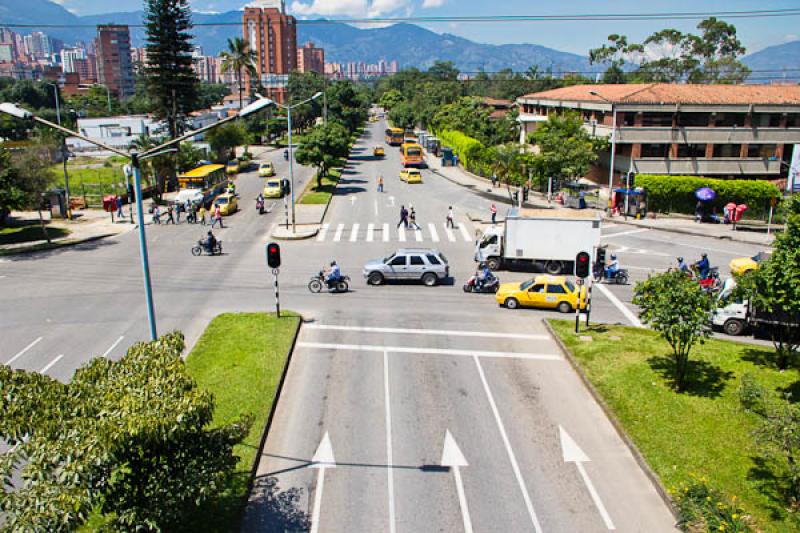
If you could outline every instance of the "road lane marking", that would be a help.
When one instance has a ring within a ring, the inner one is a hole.
[[[631,230],[610,234],[605,234],[601,235],[601,239],[604,238],[609,238],[628,235],[636,234],[650,231],[650,228],[645,228],[641,229]]]
[[[644,327],[643,325],[630,309],[614,295],[602,283],[597,283],[592,285],[595,286],[610,300],[613,305],[619,309],[626,318],[630,321],[633,326],[641,328]]]
[[[43,339],[44,338],[40,336],[24,348],[10,359],[10,360],[5,364],[9,366],[15,361]]]
[[[107,357],[112,350],[117,347],[117,346],[124,338],[124,336],[119,336],[117,340],[102,354],[102,357]]]
[[[334,242],[338,242],[341,240],[343,229],[344,231],[344,224],[340,222],[337,227],[336,231],[334,235]]]
[[[455,242],[455,236],[451,228],[449,228],[445,223],[444,229],[448,238],[449,242]]]
[[[389,362],[388,355],[388,351],[384,349],[383,356],[384,373],[385,411],[386,439],[387,453],[387,474],[389,507],[389,533],[395,533],[395,501],[393,481],[393,463],[392,430],[389,379],[389,372],[388,368]]]
[[[465,242],[471,242],[472,240],[466,228],[465,224],[459,224],[459,229],[462,235]]]
[[[407,328],[373,327],[333,325],[311,323],[302,325],[304,329],[319,329],[345,331],[354,331],[370,333],[391,333],[421,335],[433,335],[452,336],[475,337],[500,338],[534,340],[551,340],[550,336],[546,334],[530,334],[482,331],[444,330]]]
[[[0,275],[0,279],[4,279],[8,276],[5,275]]]
[[[44,374],[50,369],[62,358],[63,358],[64,354],[61,354],[57,356],[40,370],[40,374]]]
[[[326,431],[312,459],[312,464],[308,467],[318,469],[317,483],[315,489],[314,505],[312,515],[312,522],[310,532],[315,533],[319,532],[319,526],[322,497],[324,486],[325,471],[329,468],[336,468],[335,460],[328,432]]]
[[[495,419],[510,461],[514,474],[519,486],[529,515],[536,533],[542,533],[542,529],[534,509],[518,464],[514,453],[507,435],[497,407],[483,370],[478,356],[474,355],[473,357],[485,392]]]
[[[330,224],[325,223],[327,224],[323,224],[320,230],[316,240],[318,241],[322,241],[326,238],[327,234]]]
[[[423,235],[421,230],[419,229],[415,229],[414,231],[415,237],[417,242],[422,242],[423,240]]]
[[[382,238],[383,242],[388,242],[390,237],[390,232],[389,225],[388,223],[384,223],[382,227]]]
[[[401,226],[399,227],[398,228],[398,239],[401,243],[406,241],[405,228]]]
[[[472,533],[473,529],[470,516],[460,471],[460,467],[469,465],[448,428],[446,431],[441,462],[441,466],[449,468],[453,470],[462,518],[465,533]]]
[[[431,238],[433,242],[439,242],[439,237],[434,223],[429,223],[428,225],[430,233],[431,233]]]
[[[376,198],[374,201],[374,211],[376,216],[378,216],[379,212],[378,206],[378,202]]]
[[[615,531],[615,527],[608,512],[598,494],[582,463],[592,461],[583,451],[566,431],[563,427],[559,425],[559,432],[563,458],[564,462],[574,462],[587,488],[594,503],[602,517],[607,529]]]
[[[447,355],[457,356],[499,358],[531,360],[563,361],[562,356],[555,354],[544,354],[513,352],[464,350],[421,347],[370,345],[306,342],[298,342],[296,346],[307,348],[352,351],[368,351],[381,352],[385,350],[394,353],[416,354]]]
[[[367,242],[371,242],[373,241],[374,233],[374,223],[369,223],[367,227],[367,231],[366,240]]]
[[[354,242],[357,240],[359,227],[360,227],[360,224],[356,223],[352,225],[351,231],[349,239],[350,242]]]

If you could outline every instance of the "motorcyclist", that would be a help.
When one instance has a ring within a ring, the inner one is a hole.
[[[706,253],[702,253],[701,259],[693,265],[698,271],[699,275],[701,279],[705,279],[708,277],[710,270],[710,263]]]
[[[340,268],[334,259],[330,264],[330,269],[327,270],[325,280],[329,287],[341,278],[341,273]]]
[[[285,149],[283,153],[284,159],[287,160],[288,160],[288,149]]]
[[[689,266],[685,262],[683,257],[677,257],[677,261],[678,265],[677,264],[678,271],[687,274],[691,274]]]
[[[211,230],[208,230],[206,239],[203,242],[203,246],[208,253],[213,253],[214,249],[216,245],[217,241]]]
[[[259,214],[263,214],[264,212],[264,198],[263,196],[260,192],[256,199],[256,208],[259,212]]]
[[[605,275],[606,279],[613,279],[619,269],[619,262],[615,254],[611,254],[610,258],[610,262],[606,265],[605,270]]]
[[[475,287],[476,291],[480,291],[485,284],[491,280],[492,276],[491,270],[486,263],[479,263],[479,270],[476,274],[476,280]]]

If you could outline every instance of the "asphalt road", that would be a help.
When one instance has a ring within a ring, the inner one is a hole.
[[[459,287],[474,270],[473,241],[478,226],[466,214],[488,214],[489,200],[426,170],[423,185],[401,183],[398,149],[387,147],[385,160],[372,159],[371,146],[383,144],[383,123],[371,124],[355,150],[317,238],[282,243],[281,307],[302,312],[305,322],[270,437],[259,467],[259,487],[247,516],[246,531],[290,528],[314,516],[320,531],[457,531],[471,527],[477,531],[604,531],[611,525],[621,531],[671,531],[673,521],[664,503],[546,333],[540,320],[558,313],[499,308],[491,295],[464,294]],[[120,357],[131,343],[148,338],[136,233],[129,234],[64,250],[0,259],[0,297],[4,303],[0,326],[0,363],[46,373],[63,381],[92,356]],[[274,299],[263,252],[272,226],[284,220],[281,202],[267,215],[257,216],[253,202],[263,182],[251,171],[236,179],[242,211],[225,219],[226,228],[217,232],[226,253],[222,257],[191,257],[189,249],[205,230],[195,225],[147,226],[159,332],[180,328],[193,344],[209,320],[222,311],[272,311]],[[603,239],[615,250],[634,281],[669,266],[679,254],[691,260],[705,250],[722,269],[731,258],[758,252],[753,246],[608,224]],[[404,246],[436,247],[448,257],[454,282],[431,288],[409,284],[368,287],[360,276],[363,263]],[[593,320],[631,324],[635,321],[631,286],[606,286],[594,291]],[[306,287],[309,277],[334,258],[354,280],[349,294],[310,294]],[[400,205],[415,206],[420,232],[400,231],[397,226]],[[499,272],[502,281],[525,280],[530,272]],[[296,166],[298,193],[313,171]],[[335,468],[308,468],[319,447],[318,460],[335,462]],[[457,229],[445,228],[447,207],[454,206]],[[272,156],[280,177],[286,175],[286,163],[277,151]],[[384,175],[386,192],[376,192],[376,175]],[[320,444],[327,433],[333,457]],[[453,438],[443,454],[447,431]]]

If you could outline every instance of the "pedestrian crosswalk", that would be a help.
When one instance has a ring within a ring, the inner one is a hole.
[[[388,223],[369,223],[365,225],[358,223],[349,224],[341,223],[326,223],[321,226],[316,238],[318,242],[328,241],[333,242],[356,242],[360,241],[371,242],[431,243],[448,242],[473,242],[473,238],[465,223],[458,224],[453,228],[448,227],[446,223],[439,224],[431,223],[421,225],[416,228],[407,228]]]

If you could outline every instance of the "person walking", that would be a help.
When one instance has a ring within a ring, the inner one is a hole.
[[[384,192],[384,180],[382,175],[378,175],[377,182],[377,192],[382,193]]]
[[[205,226],[206,224],[206,209],[204,204],[201,204],[200,207],[198,214],[199,216],[199,221],[201,225]]]
[[[197,208],[195,204],[187,202],[187,207],[188,213],[187,218],[191,224],[197,224]]]
[[[446,227],[455,229],[454,220],[454,212],[452,206],[449,206],[448,210],[447,215]]]
[[[170,223],[175,224],[174,213],[174,208],[172,204],[168,204],[167,211],[167,217],[168,217],[165,223],[165,224],[169,224]]]
[[[212,229],[218,224],[221,229],[224,228],[222,220],[221,210],[219,205],[215,205],[212,217]]]
[[[492,225],[496,225],[496,219],[497,209],[496,204],[492,203],[490,208],[491,216],[491,221]]]
[[[116,215],[118,219],[122,219],[124,216],[123,210],[123,206],[121,196],[117,196],[116,199],[116,203],[117,211]]]
[[[406,228],[408,228],[408,212],[405,207],[406,206],[401,206],[400,213],[400,220],[397,225],[398,229],[402,224]]]
[[[174,210],[176,217],[176,224],[180,224],[180,215],[182,208],[181,204],[179,202],[175,202],[174,206]]]
[[[160,215],[160,209],[158,205],[154,203],[153,205],[152,214],[152,219],[154,224],[158,224],[159,225],[161,224]]]
[[[414,208],[412,207],[410,211],[409,218],[408,227],[410,227],[416,230],[421,230],[420,226],[417,224],[416,219],[416,212]]]
[[[493,188],[497,187],[497,178],[496,173],[493,173],[491,177],[492,185]]]

